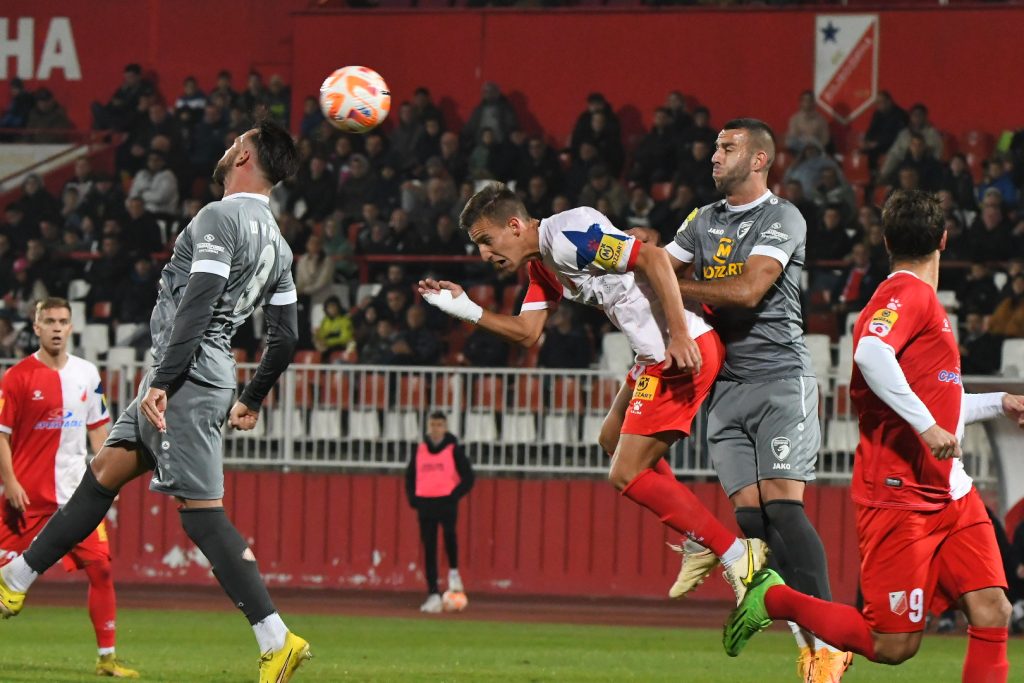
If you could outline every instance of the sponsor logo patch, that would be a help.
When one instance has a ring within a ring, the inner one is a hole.
[[[870,332],[880,337],[884,337],[888,335],[899,318],[899,314],[894,310],[890,308],[879,309],[873,314],[870,322],[868,328]]]
[[[781,462],[787,459],[791,451],[791,441],[786,437],[776,437],[771,442],[771,450],[776,459]]]
[[[896,477],[886,477],[884,482],[886,486],[897,488],[902,487],[903,483],[901,479]]]
[[[659,382],[658,378],[645,374],[637,380],[634,390],[632,398],[639,401],[653,401]]]
[[[697,216],[699,212],[699,208],[694,208],[690,213],[683,222],[679,229],[677,230],[677,234],[684,232],[688,226]]]
[[[594,263],[606,269],[612,270],[616,269],[625,249],[627,242],[619,237],[611,235],[604,235],[601,240],[594,259]]]
[[[721,237],[716,252],[712,260],[719,264],[726,264],[727,260],[731,253],[734,242],[731,238]]]
[[[906,591],[898,591],[896,592],[889,592],[889,598],[890,610],[896,615],[901,616],[908,611],[908,604]]]
[[[940,370],[938,374],[938,380],[941,382],[957,384],[957,385],[961,384],[961,377],[958,373],[945,370]]]

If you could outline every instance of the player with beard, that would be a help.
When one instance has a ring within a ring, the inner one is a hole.
[[[807,225],[796,207],[767,190],[767,177],[775,155],[774,134],[766,124],[756,119],[737,119],[726,123],[718,135],[712,160],[714,183],[725,199],[692,211],[666,249],[677,272],[692,269],[693,277],[680,279],[682,298],[702,302],[726,349],[725,361],[709,400],[708,441],[711,459],[721,483],[734,506],[737,521],[746,537],[765,539],[772,551],[772,561],[789,583],[809,595],[831,600],[827,563],[821,539],[805,514],[803,499],[806,482],[813,480],[820,441],[817,384],[803,338],[800,287],[806,248]],[[792,625],[800,650],[797,673],[804,681],[838,680],[852,658]],[[684,595],[718,564],[713,553],[688,540],[683,547],[683,565],[670,596]]]
[[[124,410],[74,493],[25,552],[0,570],[0,612],[5,618],[19,614],[31,583],[98,527],[122,486],[152,470],[151,490],[176,497],[184,531],[208,559],[221,586],[251,623],[261,652],[259,681],[285,682],[310,655],[308,643],[288,630],[275,608],[260,575],[252,549],[225,514],[221,430],[226,417],[234,429],[251,430],[257,425],[261,403],[291,361],[297,337],[296,292],[291,273],[292,255],[269,208],[269,195],[275,184],[295,173],[299,158],[289,132],[268,120],[237,137],[218,163],[213,178],[224,186],[224,200],[204,206],[179,237],[171,259],[162,271],[160,294],[151,319],[155,364],[142,381],[137,398]],[[268,335],[266,351],[253,377],[232,407],[236,376],[230,341],[235,330],[252,314],[256,305],[264,306]]]

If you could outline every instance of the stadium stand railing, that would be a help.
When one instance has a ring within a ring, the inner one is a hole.
[[[477,470],[504,475],[606,476],[609,461],[596,442],[602,422],[621,384],[622,371],[616,367],[602,370],[496,369],[441,367],[386,367],[351,365],[293,364],[266,400],[257,428],[247,433],[225,429],[225,463],[231,467],[366,471],[395,471],[403,468],[420,441],[428,414],[440,410],[448,416],[450,429],[460,438]],[[858,437],[856,420],[849,397],[849,371],[844,372],[841,364],[818,373],[822,441],[817,472],[820,480],[844,484],[851,476]],[[131,349],[113,348],[99,364],[113,417],[130,402],[147,367]],[[706,410],[695,420],[693,436],[678,443],[671,453],[671,466],[682,477],[715,479],[705,442]],[[964,466],[981,487],[992,486],[999,476],[998,459],[984,425],[970,425],[964,440]],[[1005,382],[1005,378],[964,378],[972,390],[985,391],[985,384]],[[240,387],[254,374],[256,363],[239,363],[237,377]],[[810,336],[812,355],[824,353]],[[14,361],[0,361],[5,371]]]

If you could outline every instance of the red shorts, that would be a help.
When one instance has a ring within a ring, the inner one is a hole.
[[[955,604],[964,593],[991,587],[1006,588],[1007,584],[1000,554],[992,525],[977,490],[972,490],[969,494],[940,510],[927,512],[856,505],[856,518],[861,560],[861,584],[864,600],[864,615],[873,631],[884,633],[900,633],[924,631],[926,613],[939,614]]]
[[[695,339],[702,356],[702,367],[698,374],[677,374],[663,375],[662,365],[652,366],[636,365],[627,375],[625,383],[634,392],[627,405],[621,434],[649,435],[666,431],[677,431],[689,435],[693,419],[713,386],[724,360],[724,347],[715,331],[708,331]]]
[[[28,517],[20,516],[8,506],[4,506],[2,523],[0,521],[0,566],[5,565],[23,552],[41,531],[52,515],[48,514]],[[111,556],[105,526],[103,522],[85,539],[60,560],[66,571],[74,571],[94,562],[105,560],[109,561]]]

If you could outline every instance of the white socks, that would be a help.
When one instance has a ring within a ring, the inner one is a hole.
[[[261,654],[265,654],[271,652],[275,652],[283,648],[288,632],[288,630],[278,613],[275,612],[252,626]]]
[[[840,650],[828,644],[817,638],[814,638],[813,645],[808,641],[807,634],[811,633],[803,629],[797,624],[793,622],[788,622],[797,644],[801,648],[808,647],[815,651],[825,648],[833,652],[840,652]]]
[[[98,653],[101,657],[106,655],[110,655],[115,653],[115,647],[110,647],[108,648],[98,648]]]
[[[738,537],[731,545],[727,551],[720,557],[722,564],[727,568],[729,567],[746,556],[747,546]]]
[[[4,581],[11,590],[22,593],[27,592],[29,588],[39,575],[25,561],[23,556],[19,555],[7,565],[0,569],[0,575],[2,575]]]

